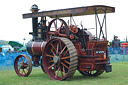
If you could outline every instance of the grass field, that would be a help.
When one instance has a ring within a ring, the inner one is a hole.
[[[15,70],[7,71],[0,71],[0,85],[128,85],[128,62],[122,62],[118,63],[112,63],[113,69],[114,70],[110,73],[108,73],[104,72],[101,76],[95,77],[85,77],[81,75],[77,70],[75,74],[72,78],[71,81],[59,81],[51,80],[45,73],[44,74],[40,68],[34,68],[31,74],[29,75],[31,76],[25,77],[18,77],[14,71]]]

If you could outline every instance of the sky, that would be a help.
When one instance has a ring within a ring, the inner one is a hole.
[[[9,41],[11,40],[23,42],[24,37],[26,40],[26,42],[32,39],[32,36],[28,34],[30,33],[28,32],[32,32],[32,20],[31,18],[25,19],[22,18],[22,14],[29,13],[31,13],[30,9],[33,4],[37,4],[40,11],[45,11],[52,10],[69,8],[86,6],[97,5],[105,5],[115,7],[115,13],[111,13],[107,14],[107,35],[109,41],[112,41],[114,35],[117,35],[120,40],[124,40],[128,34],[128,12],[127,7],[128,9],[127,0],[2,0],[1,2],[0,9],[1,7],[0,16],[0,40],[5,40]],[[82,20],[82,22],[84,27],[89,28],[95,28],[95,16],[93,15],[87,15],[89,16],[84,16],[74,17],[74,19],[78,25],[79,25]],[[92,32],[94,36],[95,34],[95,29],[91,30],[88,31]],[[103,15],[102,17],[102,14],[100,18],[102,22]],[[48,18],[48,21],[53,20]]]

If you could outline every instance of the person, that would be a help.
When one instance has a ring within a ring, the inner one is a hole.
[[[7,52],[12,53],[11,49],[9,48]]]
[[[114,40],[112,41],[112,45],[114,52],[116,55],[115,59],[116,57],[116,60],[119,60],[118,54],[120,47],[120,41],[118,40],[118,36],[114,36]]]

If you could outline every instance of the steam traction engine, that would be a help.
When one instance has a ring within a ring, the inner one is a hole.
[[[33,30],[33,32],[28,33],[34,36],[32,40],[28,42],[27,46],[27,50],[28,52],[31,56],[32,62],[30,59],[27,55],[23,54],[19,55],[15,60],[14,64],[15,72],[16,72],[18,76],[22,76],[26,77],[30,74],[32,69],[32,65],[35,66],[40,66],[40,64],[42,69],[51,79],[56,80],[69,80],[74,74],[77,69],[82,75],[87,76],[97,76],[101,75],[104,71],[109,72],[113,71],[112,70],[112,66],[110,65],[110,61],[107,49],[107,43],[108,45],[107,36],[107,32],[104,33],[102,29],[104,24],[105,24],[105,32],[106,30],[106,13],[111,13],[115,12],[115,8],[114,7],[98,5],[94,6],[81,7],[66,9],[58,10],[46,11],[38,12],[39,10],[37,5],[33,5],[31,9],[32,13],[24,14],[23,13],[23,18],[32,18]],[[81,27],[78,27],[75,22],[73,18],[73,16],[87,15],[92,15],[90,14],[95,14],[96,30],[96,37],[92,37],[92,34],[86,29],[84,29],[82,23],[81,25],[80,23]],[[102,25],[99,19],[98,14],[104,14]],[[68,23],[67,23],[62,19],[59,17],[68,17],[70,18]],[[97,23],[99,23],[100,29],[99,35],[98,36],[97,27]],[[48,17],[53,18],[47,25],[47,21],[46,18]],[[100,36],[102,35],[104,39],[104,40],[100,41]],[[41,18],[40,22],[38,22],[38,17],[42,17]]]

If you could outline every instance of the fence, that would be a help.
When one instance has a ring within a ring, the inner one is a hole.
[[[25,54],[29,56],[31,58],[29,54],[26,52],[17,52],[11,53],[8,52],[4,53],[0,53],[0,71],[5,70],[13,70],[14,68],[14,61],[17,56],[21,54]],[[110,59],[111,63],[118,62],[128,62],[128,49],[126,48],[110,48],[112,47],[108,48],[109,52],[109,55],[112,57]]]
[[[14,61],[17,56],[21,54],[25,54],[29,56],[30,58],[30,55],[26,52],[15,52],[11,53],[8,52],[4,53],[0,53],[0,71],[3,70],[13,70],[14,68]]]

